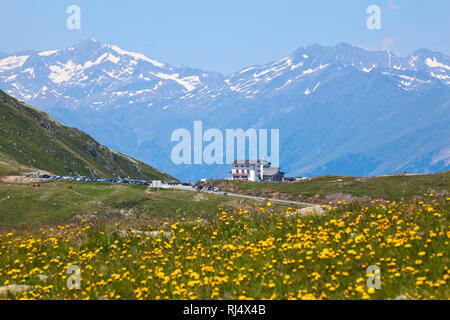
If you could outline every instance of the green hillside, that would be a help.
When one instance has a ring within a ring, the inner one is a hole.
[[[27,166],[25,166],[20,164],[9,157],[1,153],[0,154],[0,177],[5,176],[11,176],[22,175],[31,171],[35,169]]]
[[[368,178],[362,177],[327,176],[312,178],[300,182],[290,183],[256,183],[232,181],[215,181],[206,183],[210,186],[219,187],[225,191],[241,193],[252,195],[274,198],[280,198],[288,200],[309,201],[328,203],[329,201],[340,200],[350,197],[356,197],[381,198],[387,200],[398,200],[410,198],[416,196],[422,196],[426,193],[435,192],[445,192],[450,191],[450,171],[440,173],[424,175],[405,175],[385,176]]]
[[[40,187],[31,187],[25,184],[14,184],[0,183],[0,233],[2,232],[2,228],[59,223],[69,223],[75,215],[94,215],[99,219],[113,220],[125,218],[143,222],[152,219],[179,218],[185,216],[193,219],[199,217],[210,218],[216,216],[218,206],[222,204],[228,207],[243,205],[250,205],[256,201],[211,194],[201,194],[185,191],[148,189],[144,186],[127,185],[107,183],[95,183],[50,181],[46,183],[40,183]],[[275,203],[273,207],[280,207]]]
[[[0,89],[0,175],[4,175],[22,173],[24,166],[46,171],[61,175],[74,175],[111,178],[122,177],[129,177],[133,179],[145,179],[172,180],[173,178],[162,172],[141,162],[121,154],[101,145],[87,134],[77,129],[64,126],[43,112],[27,105],[9,96]]]

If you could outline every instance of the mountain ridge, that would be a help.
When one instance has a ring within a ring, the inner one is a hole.
[[[224,166],[175,166],[170,160],[170,133],[179,128],[191,129],[194,120],[203,120],[205,126],[221,130],[239,128],[281,128],[280,143],[282,147],[281,164],[290,175],[342,174],[357,175],[378,175],[390,172],[412,171],[424,173],[449,170],[450,156],[446,150],[450,150],[449,114],[450,88],[450,59],[448,55],[420,48],[406,57],[399,57],[389,51],[369,51],[343,43],[333,46],[313,45],[299,48],[286,57],[264,64],[249,67],[227,76],[217,73],[173,66],[109,45],[90,40],[83,43],[77,52],[76,47],[55,51],[43,51],[27,58],[16,56],[0,60],[0,88],[15,96],[48,112],[61,122],[78,127],[109,147],[156,165],[165,171],[184,179],[195,179],[213,176],[224,177],[229,170]],[[351,158],[360,163],[349,171],[343,167]]]

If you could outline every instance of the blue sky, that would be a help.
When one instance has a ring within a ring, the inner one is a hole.
[[[369,49],[389,49],[399,55],[404,56],[419,48],[425,48],[450,54],[450,0],[343,0],[314,0],[309,1],[291,0],[168,0],[161,1],[147,0],[41,0],[37,1],[23,0],[0,0],[0,29],[2,33],[0,52],[11,53],[34,49],[39,50],[58,49],[68,47],[85,39],[94,38],[104,43],[115,44],[125,49],[144,53],[150,57],[169,63],[217,71],[227,74],[251,65],[264,63],[288,55],[297,48],[315,43],[330,45],[345,42]],[[70,30],[66,29],[67,7],[74,4],[81,8],[81,30]],[[366,10],[369,5],[378,5],[381,9],[381,30],[367,30],[366,23],[368,16]]]

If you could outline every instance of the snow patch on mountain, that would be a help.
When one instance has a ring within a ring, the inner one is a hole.
[[[201,84],[200,78],[197,76],[193,76],[181,78],[180,79],[179,74],[171,74],[157,73],[152,74],[156,76],[156,77],[168,80],[171,80],[176,82],[182,86],[188,91],[191,91],[195,89],[197,85]]]
[[[29,55],[25,56],[11,56],[0,60],[0,71],[6,71],[21,68],[28,59]]]
[[[312,90],[311,90],[307,88],[304,93],[304,95],[308,95],[316,91],[320,85],[320,82],[316,84]]]
[[[53,55],[59,52],[59,50],[50,50],[48,51],[44,51],[39,53],[38,55],[42,57],[45,57]]]
[[[68,81],[72,79],[78,75],[83,81],[89,77],[82,75],[85,70],[100,64],[106,60],[111,62],[116,63],[121,59],[109,53],[104,53],[95,60],[97,61],[86,61],[83,65],[74,63],[71,59],[66,64],[61,63],[54,65],[49,66],[51,73],[49,77],[53,82],[57,84]]]
[[[377,66],[375,65],[374,65],[370,68],[365,67],[361,70],[367,73],[369,73]]]
[[[440,62],[439,63],[435,57],[431,58],[427,58],[425,61],[425,64],[431,68],[443,68],[449,70],[450,70],[450,66],[448,66]]]
[[[119,54],[121,55],[125,55],[130,56],[138,60],[142,60],[150,63],[157,67],[164,68],[165,66],[164,64],[155,60],[149,58],[142,54],[128,51],[122,49],[117,46],[113,45],[111,45],[108,47],[115,51]]]

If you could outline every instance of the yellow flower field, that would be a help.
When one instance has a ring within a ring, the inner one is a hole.
[[[422,200],[416,199],[403,202],[373,202],[369,205],[338,203],[333,208],[325,206],[326,214],[304,216],[296,215],[294,209],[279,213],[272,205],[246,207],[229,213],[219,206],[216,220],[206,222],[199,219],[192,221],[172,221],[129,231],[124,237],[112,231],[127,228],[116,220],[107,225],[84,223],[30,231],[20,230],[0,235],[0,286],[17,285],[31,285],[30,290],[14,295],[10,293],[0,298],[21,299],[286,299],[395,299],[399,297],[418,299],[450,299],[449,271],[449,218],[450,198],[431,195]],[[80,289],[67,287],[75,279],[72,265],[80,270]],[[368,286],[372,277],[380,275],[380,289]],[[379,268],[379,274],[367,273],[374,268]],[[158,231],[151,235],[143,231]]]

